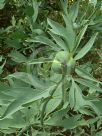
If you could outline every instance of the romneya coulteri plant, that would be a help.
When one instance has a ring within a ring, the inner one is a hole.
[[[87,1],[81,0],[73,1],[61,0],[57,2],[52,0],[51,4],[53,5],[57,3],[57,9],[50,14],[48,12],[49,9],[44,10],[46,7],[46,2],[33,0],[31,1],[17,1],[15,0],[8,4],[14,4],[18,10],[17,9],[18,14],[22,12],[18,8],[22,5],[23,10],[22,19],[16,20],[15,16],[12,16],[11,24],[12,25],[2,30],[0,34],[5,40],[5,46],[10,46],[10,51],[6,57],[2,55],[0,58],[0,62],[3,64],[0,67],[0,74],[4,75],[3,74],[4,68],[8,64],[13,66],[17,65],[13,71],[6,74],[8,76],[2,76],[0,88],[1,88],[0,97],[0,126],[1,134],[7,134],[21,136],[25,135],[28,136],[37,136],[42,135],[46,136],[75,135],[75,136],[84,134],[89,135],[96,136],[101,134],[100,129],[101,129],[102,113],[102,107],[101,109],[102,101],[101,95],[102,93],[102,83],[99,79],[94,77],[93,69],[93,65],[91,60],[93,56],[89,54],[95,45],[97,48],[97,43],[100,44],[99,39],[102,28],[101,23],[102,19],[100,19],[101,11],[101,1]],[[101,51],[97,50],[97,57],[100,58],[100,66],[101,64]],[[5,35],[9,35],[8,36],[7,40]],[[86,132],[88,128],[90,132]],[[42,16],[42,11],[44,15]]]

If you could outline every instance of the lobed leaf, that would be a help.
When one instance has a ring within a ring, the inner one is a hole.
[[[81,49],[75,57],[75,58],[73,59],[78,60],[85,56],[89,51],[92,47],[95,41],[96,37],[98,33],[94,34],[84,47]]]

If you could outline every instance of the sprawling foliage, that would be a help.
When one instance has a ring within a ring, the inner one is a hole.
[[[83,135],[88,136],[102,136],[102,42],[101,44],[102,36],[102,0],[68,0],[50,0],[48,1],[44,0],[0,0],[0,72],[0,136],[8,135],[13,136],[63,136],[79,136]]]

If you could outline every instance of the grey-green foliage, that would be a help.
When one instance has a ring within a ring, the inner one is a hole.
[[[23,20],[25,25],[24,27],[28,27],[29,34],[25,36],[22,36],[21,29],[23,26],[19,22],[16,27],[16,22],[13,18],[12,26],[8,29],[12,31],[13,27],[20,30],[18,34],[18,31],[12,34],[11,37],[16,39],[19,42],[24,44],[24,51],[21,45],[18,49],[15,45],[13,46],[7,43],[14,48],[8,55],[9,58],[11,58],[11,64],[23,66],[23,68],[17,70],[13,73],[7,74],[9,75],[2,79],[5,82],[0,84],[0,128],[1,132],[10,134],[15,132],[19,135],[23,134],[23,129],[29,128],[24,133],[29,136],[29,129],[32,129],[32,134],[37,136],[38,135],[57,135],[57,134],[50,133],[50,127],[54,126],[65,128],[60,130],[59,135],[63,135],[63,131],[67,130],[71,130],[74,135],[78,130],[78,134],[83,134],[84,132],[81,126],[85,126],[89,128],[94,128],[93,124],[96,123],[100,126],[102,118],[102,107],[101,109],[102,102],[102,98],[98,98],[102,92],[102,83],[93,77],[92,72],[91,64],[88,66],[86,62],[82,63],[90,50],[94,46],[95,42],[98,37],[98,33],[91,28],[91,27],[95,25],[94,19],[95,14],[93,12],[88,15],[88,11],[85,11],[85,16],[81,10],[82,5],[84,9],[84,1],[79,0],[71,5],[65,0],[60,0],[62,8],[61,14],[63,21],[55,21],[47,17],[47,31],[43,30],[44,22],[40,22],[39,25],[37,21],[40,2],[32,0],[29,6],[31,13],[28,13],[26,18]],[[26,57],[26,49],[31,49],[31,54]],[[89,30],[92,31],[87,39],[86,34]],[[1,70],[2,70],[6,61],[0,66]],[[97,3],[90,2],[94,4],[94,8],[97,7]],[[99,135],[95,129],[91,132],[95,131],[95,135]],[[36,48],[39,49],[39,44],[41,49],[40,51],[36,50]],[[86,121],[85,117],[90,116]],[[45,50],[42,50],[43,45]],[[0,61],[3,61],[1,56]],[[101,53],[98,54],[101,56]],[[90,7],[90,3],[88,3]],[[25,22],[28,21],[29,23]]]

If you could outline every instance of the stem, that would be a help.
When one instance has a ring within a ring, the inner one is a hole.
[[[62,76],[62,103],[64,104],[66,101],[66,96],[65,83],[65,73],[63,73]]]
[[[52,97],[57,88],[62,80],[60,81],[59,82],[56,86],[55,89],[54,89],[50,92],[50,96],[46,99],[44,104],[42,108],[41,115],[41,124],[43,127],[44,123],[44,115],[46,108],[46,107],[48,103]]]
[[[43,107],[41,113],[41,124],[43,127],[43,122],[44,124],[43,120],[44,122],[44,113],[46,109],[46,107],[48,103],[51,98],[52,97],[48,97],[43,105]]]
[[[64,104],[66,101],[66,95],[65,82],[66,74],[67,70],[67,66],[64,66],[62,69],[62,103]]]

